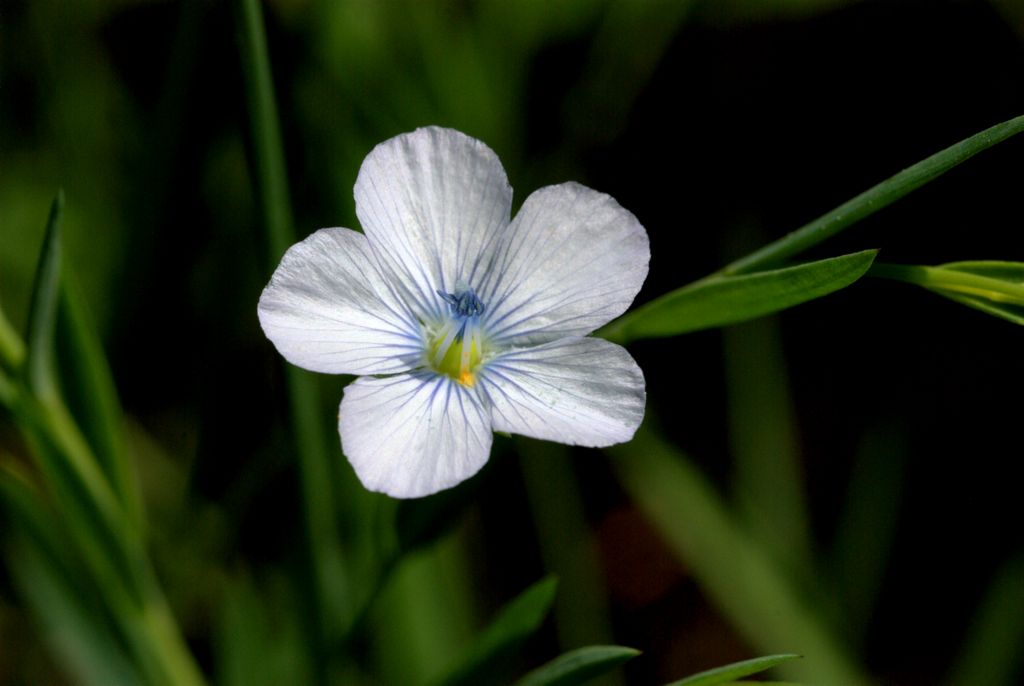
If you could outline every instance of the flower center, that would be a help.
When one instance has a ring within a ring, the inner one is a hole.
[[[485,305],[470,287],[466,287],[455,293],[437,292],[449,305],[449,317],[429,336],[426,354],[428,365],[436,371],[447,375],[465,386],[473,387],[476,373],[483,359],[486,345],[479,317],[485,311]]]

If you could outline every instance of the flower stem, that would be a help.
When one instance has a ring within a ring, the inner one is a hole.
[[[337,560],[337,540],[333,515],[334,510],[331,471],[323,439],[325,432],[320,414],[317,390],[312,378],[295,368],[287,366],[286,373],[298,461],[304,529],[310,644],[318,684],[327,683],[327,657],[330,584],[329,572]],[[250,121],[253,167],[259,204],[268,243],[268,261],[274,265],[294,240],[294,236],[283,149],[261,8],[258,0],[237,0],[238,18],[241,30],[241,59]]]
[[[852,225],[938,177],[978,153],[1019,133],[1024,130],[1024,116],[1019,116],[978,133],[951,146],[902,171],[789,234],[730,264],[717,272],[712,276],[727,276],[748,273],[779,264],[837,234]]]

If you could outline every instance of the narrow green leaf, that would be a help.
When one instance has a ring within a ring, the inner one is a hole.
[[[931,181],[980,152],[1017,134],[1024,131],[1024,116],[1020,116],[994,126],[959,142],[900,172],[784,237],[732,263],[720,271],[720,275],[733,275],[757,271],[765,267],[779,264],[836,234]]]
[[[940,290],[935,291],[957,302],[1020,325],[1024,325],[1024,263],[999,261],[967,261],[940,265],[944,269],[973,275],[1002,283],[986,285],[1000,287],[996,290],[981,294],[969,293],[958,293]]]
[[[805,589],[792,581],[735,520],[721,495],[688,458],[658,436],[649,426],[643,425],[629,444],[607,449],[624,488],[653,525],[660,531],[671,551],[694,576],[707,596],[755,649],[771,654],[794,649],[810,657],[797,663],[782,665],[787,677],[840,686],[860,686],[869,682],[820,614],[821,610],[805,593]]]
[[[496,618],[476,640],[463,660],[441,683],[445,686],[468,686],[495,682],[499,666],[532,634],[538,629],[551,607],[556,593],[557,579],[549,576],[532,585],[502,608]]]
[[[60,334],[57,340],[58,359],[61,363],[61,382],[63,394],[84,435],[125,510],[135,526],[141,525],[141,500],[133,468],[125,449],[122,428],[123,416],[115,385],[98,335],[93,327],[84,301],[70,274],[65,273],[61,286],[57,326]]]
[[[18,393],[13,380],[9,378],[5,371],[0,366],[0,404],[10,409],[14,406],[17,401]]]
[[[1024,641],[1024,555],[1019,555],[1001,565],[989,586],[970,625],[963,647],[946,682],[952,686],[964,684],[1007,684],[1020,683],[1024,673],[1024,654],[1021,650]]]
[[[564,650],[579,646],[610,644],[614,642],[608,595],[597,550],[591,537],[579,481],[574,471],[569,447],[555,443],[516,437],[514,444],[519,457],[519,463],[544,569],[558,576],[560,589],[553,606],[554,625],[560,648]],[[617,686],[611,682],[603,686]]]
[[[59,191],[52,203],[42,248],[35,277],[30,305],[27,338],[27,366],[25,371],[29,387],[42,399],[53,400],[58,397],[58,388],[54,368],[54,343],[60,282],[61,258],[61,246],[60,227],[64,201],[63,191]]]
[[[762,672],[782,663],[802,657],[795,654],[780,654],[756,658],[734,663],[702,672],[672,683],[666,686],[720,686],[733,682],[737,679]]]
[[[83,601],[54,569],[48,565],[38,552],[27,545],[18,545],[9,552],[8,558],[19,589],[43,627],[44,637],[65,664],[71,667],[79,683],[95,686],[106,686],[110,684],[139,685],[144,683],[113,636],[110,630]]]
[[[287,602],[285,608],[276,607],[280,602],[273,590],[256,588],[244,577],[234,577],[225,584],[217,630],[215,635],[217,684],[224,686],[275,686],[288,683],[301,684],[309,683],[309,671],[300,628],[295,624],[300,615],[300,609]]]
[[[589,646],[568,652],[532,671],[517,682],[517,686],[575,686],[586,682],[616,668],[640,654],[636,649],[619,646]]]
[[[1014,323],[1024,325],[1024,263],[993,261],[971,261],[950,263],[934,267],[913,265],[876,264],[869,270],[869,275],[918,285],[960,303]]]
[[[0,307],[0,369],[6,369],[13,372],[18,369],[22,363],[25,355],[24,344],[16,331],[4,314]]]
[[[141,681],[103,616],[77,560],[58,520],[23,479],[4,468],[0,473],[0,509],[15,536],[5,556],[20,594],[42,626],[44,636],[51,646],[73,670],[83,684],[137,684]]]
[[[1024,262],[996,261],[959,261],[938,265],[941,268],[973,274],[1024,286]]]
[[[908,450],[904,444],[903,428],[898,425],[869,428],[857,450],[834,536],[828,562],[832,580],[830,596],[834,599],[835,622],[853,645],[861,646],[871,619],[875,616],[879,592],[890,561],[901,509]]]
[[[688,285],[664,295],[615,321],[598,334],[621,344],[639,339],[671,336],[736,323],[785,309],[831,293],[853,283],[866,273],[878,251],[868,250],[860,252],[765,272],[740,276],[715,277]]]
[[[324,438],[327,434],[320,412],[317,388],[312,375],[289,365],[285,369],[296,449],[303,510],[304,558],[308,602],[304,616],[308,619],[309,647],[315,665],[314,684],[328,684],[328,647],[342,631],[335,623],[343,614],[336,599],[346,597],[345,593],[337,591],[340,577],[341,558],[334,521],[335,496],[331,468]],[[236,5],[240,35],[241,67],[250,122],[251,147],[259,210],[265,231],[268,263],[275,264],[295,239],[287,182],[287,173],[260,0],[237,0]]]

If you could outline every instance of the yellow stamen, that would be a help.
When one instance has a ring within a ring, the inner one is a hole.
[[[427,348],[426,356],[429,367],[452,378],[464,386],[471,387],[475,384],[475,373],[483,358],[483,349],[481,333],[475,322],[466,323],[457,321],[448,321],[433,337]]]

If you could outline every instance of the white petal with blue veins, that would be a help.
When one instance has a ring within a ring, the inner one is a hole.
[[[492,340],[498,345],[527,345],[548,342],[564,337],[586,335],[624,312],[630,305],[646,278],[650,253],[646,231],[634,216],[609,196],[573,182],[540,189],[529,196],[497,247],[494,262],[486,280],[477,286],[477,292],[488,307],[485,325]]]
[[[423,347],[422,334],[414,315],[395,298],[380,275],[366,237],[350,229],[330,228],[319,230],[287,251],[261,296],[258,307],[259,320],[266,335],[289,362],[305,369],[324,373],[375,374],[407,371],[421,364]]]
[[[425,496],[453,486],[475,474],[487,461],[492,441],[490,419],[476,389],[463,386],[448,377],[428,372],[417,372],[386,378],[361,377],[346,387],[339,414],[339,428],[343,450],[365,487],[398,498],[408,498]]]
[[[395,286],[402,290],[407,301],[423,318],[440,319],[447,306],[436,291],[455,292],[461,280],[473,287],[481,277],[498,238],[509,224],[512,193],[504,169],[494,152],[483,143],[454,130],[429,126],[391,139],[376,146],[363,162],[355,186],[356,213],[384,269],[394,275]]]
[[[539,346],[506,352],[489,361],[480,375],[478,386],[490,405],[494,430],[582,446],[602,447],[630,440],[643,419],[646,394],[642,372],[627,351],[620,346],[601,339],[589,338],[568,338]]]

